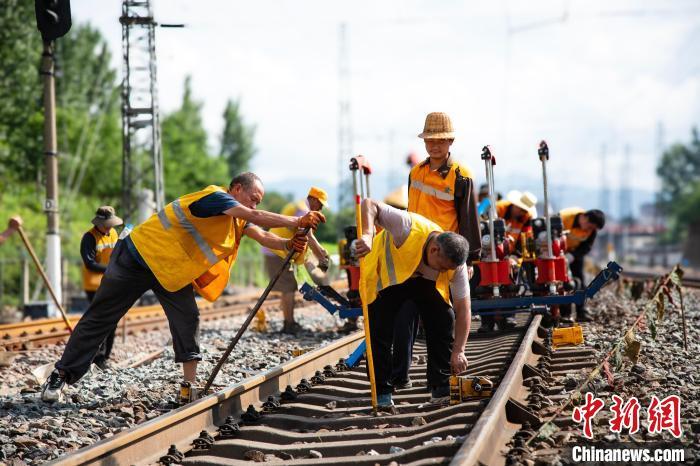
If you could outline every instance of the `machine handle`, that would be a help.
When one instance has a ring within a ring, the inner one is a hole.
[[[363,155],[359,155],[352,158],[351,159],[349,167],[351,171],[362,169],[363,174],[368,175],[372,173],[371,165],[367,159]]]
[[[539,144],[538,153],[540,160],[549,160],[549,151],[548,146],[545,140],[542,140]]]
[[[491,160],[492,165],[496,165],[496,161],[495,156],[494,156],[490,145],[487,145],[483,147],[481,155],[481,159],[484,160]]]

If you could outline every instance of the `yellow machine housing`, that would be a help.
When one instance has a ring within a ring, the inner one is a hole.
[[[577,345],[584,343],[583,330],[579,324],[571,327],[555,328],[552,332],[552,344],[555,346],[560,346],[568,344]]]
[[[471,398],[480,397],[488,397],[492,396],[494,385],[492,381],[485,377],[475,376],[456,376],[452,375],[449,380],[450,386],[450,405],[458,404]]]

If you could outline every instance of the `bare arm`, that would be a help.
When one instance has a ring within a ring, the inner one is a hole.
[[[313,232],[309,232],[309,246],[314,255],[319,259],[325,259],[328,255],[328,253],[318,241]]]
[[[237,218],[243,219],[260,227],[266,228],[281,227],[297,228],[299,225],[299,221],[300,217],[288,216],[260,210],[250,209],[240,204],[225,211],[224,214]]]
[[[467,361],[464,352],[466,345],[471,324],[471,304],[469,298],[465,297],[466,298],[456,299],[454,303],[455,319],[455,337],[452,349],[451,360],[452,371],[456,374],[466,371],[467,366]]]
[[[263,246],[270,249],[287,251],[286,247],[288,240],[280,237],[274,234],[264,230],[255,225],[250,225],[244,229],[244,234],[257,242]]]

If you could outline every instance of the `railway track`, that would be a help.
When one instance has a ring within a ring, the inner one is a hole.
[[[545,331],[539,327],[541,316],[521,317],[519,329],[506,333],[483,336],[472,332],[466,350],[469,363],[468,375],[489,376],[496,385],[495,395],[448,406],[429,405],[425,376],[426,348],[418,341],[414,352],[418,360],[411,369],[412,388],[395,393],[398,414],[372,414],[364,362],[352,369],[336,363],[351,353],[362,339],[360,332],[303,355],[273,369],[107,439],[58,459],[52,464],[151,464],[156,462],[195,465],[239,465],[263,460],[279,464],[388,464],[394,461],[401,464],[496,464],[505,462],[506,443],[523,422],[538,423],[538,417],[526,407],[523,379],[539,371],[534,366]]]

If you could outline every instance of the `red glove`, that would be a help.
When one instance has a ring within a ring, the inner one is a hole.
[[[326,220],[324,215],[317,211],[311,211],[299,218],[298,227],[303,229],[308,228],[316,229],[319,223],[325,223]]]
[[[308,239],[307,235],[302,231],[297,231],[293,237],[287,241],[286,246],[287,250],[293,250],[298,253],[300,253],[304,251],[307,245]]]

